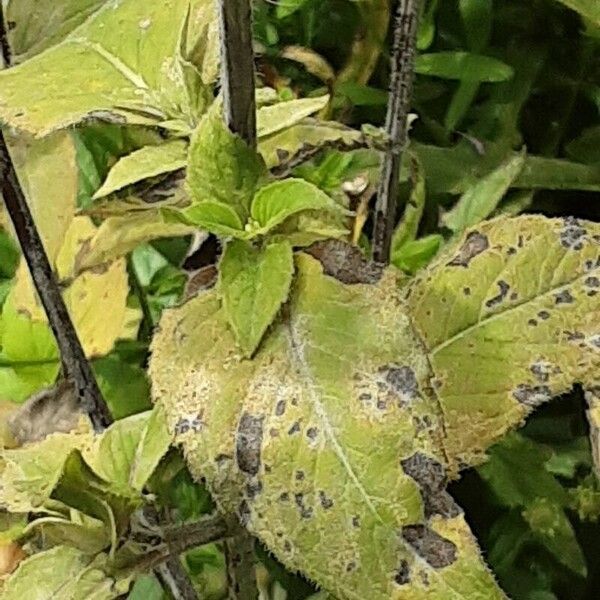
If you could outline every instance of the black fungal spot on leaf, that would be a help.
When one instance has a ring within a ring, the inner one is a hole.
[[[246,494],[249,500],[253,500],[262,492],[263,486],[261,482],[256,480],[249,482],[246,486]]]
[[[199,433],[202,429],[204,424],[200,417],[193,417],[191,418],[182,418],[177,422],[175,426],[174,431],[176,435],[181,435],[191,431],[195,433]]]
[[[513,397],[522,404],[532,407],[536,407],[548,401],[552,398],[552,393],[549,387],[545,385],[533,386],[525,384],[520,384],[513,392]]]
[[[263,421],[264,417],[252,415],[246,412],[241,417],[238,427],[236,439],[236,460],[240,470],[250,475],[257,475],[260,465],[262,440],[263,436]]]
[[[447,266],[454,266],[467,267],[472,259],[489,248],[489,240],[486,236],[477,231],[473,231],[468,234],[466,240],[459,250],[457,254],[451,261],[447,263]]]
[[[538,317],[542,320],[546,320],[550,318],[550,313],[547,311],[543,310],[538,313]]]
[[[600,288],[600,278],[599,278],[595,276],[591,276],[587,278],[586,278],[584,282],[585,285],[591,288]]]
[[[587,233],[586,229],[582,227],[579,221],[573,217],[568,217],[564,219],[564,227],[561,229],[560,236],[561,245],[566,248],[576,250],[581,250]]]
[[[509,284],[501,279],[497,284],[499,288],[499,294],[485,302],[486,307],[490,308],[496,305],[501,303],[506,297],[510,288]]]
[[[319,500],[322,507],[326,510],[327,510],[333,507],[334,503],[332,499],[328,497],[324,491],[320,489],[319,494]]]
[[[447,478],[443,465],[433,458],[422,453],[418,452],[400,462],[404,472],[418,484],[424,505],[425,516],[429,517],[435,514],[448,518],[456,517],[460,513],[460,509],[446,490]]]
[[[356,570],[357,566],[356,562],[352,561],[346,564],[346,572],[349,573],[350,573]]]
[[[284,400],[279,400],[276,405],[275,411],[275,415],[277,416],[281,416],[285,413],[286,405],[286,401]]]
[[[401,585],[407,585],[410,581],[410,568],[408,562],[404,559],[400,560],[400,565],[395,575],[394,580],[396,584]]]
[[[574,302],[574,298],[569,290],[564,290],[554,295],[555,299],[555,305],[564,304],[570,304]]]
[[[416,552],[423,559],[431,566],[437,569],[446,567],[454,563],[457,558],[457,549],[455,544],[451,541],[441,536],[426,525],[418,524],[414,525],[409,525],[402,528],[402,537]]]
[[[538,325],[538,321],[535,319],[529,319],[528,321],[528,325],[534,327]]]
[[[304,493],[296,493],[294,496],[296,505],[299,510],[301,518],[306,519],[310,519],[313,515],[313,508],[305,505],[304,500]]]
[[[301,481],[305,479],[305,475],[304,471],[300,470],[297,470],[295,474],[295,478],[297,481]]]
[[[353,516],[352,519],[352,526],[355,528],[359,528],[360,526],[360,517],[358,516]]]
[[[292,435],[298,433],[300,430],[300,423],[297,421],[293,423],[293,424],[288,431],[288,435]]]
[[[317,438],[318,434],[318,429],[315,427],[309,427],[306,432],[307,437],[313,441]]]
[[[406,396],[410,399],[414,399],[420,395],[418,384],[414,370],[408,366],[395,367],[393,366],[388,366],[381,369],[382,372],[385,372],[385,377],[386,381],[392,388],[395,392]]]
[[[464,287],[463,290],[463,294],[466,296],[470,296],[471,294],[471,288],[469,287]]]

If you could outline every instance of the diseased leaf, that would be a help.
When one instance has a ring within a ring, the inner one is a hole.
[[[160,332],[154,339],[150,370],[156,401],[165,407],[169,428],[183,445],[194,476],[205,477],[217,502],[225,511],[235,511],[249,530],[259,537],[291,571],[300,571],[341,600],[369,598],[374,600],[456,598],[488,600],[504,598],[484,565],[460,510],[445,492],[444,454],[439,436],[442,427],[435,397],[430,394],[428,365],[402,306],[395,271],[388,271],[377,285],[346,285],[325,274],[317,261],[301,253],[297,258],[298,273],[284,314],[273,326],[252,361],[241,360],[216,292],[207,292],[163,316]],[[180,426],[181,414],[198,415],[199,422],[194,429]],[[323,554],[334,547],[336,560],[323,560]]]
[[[286,102],[281,102],[271,105],[259,108],[257,112],[257,135],[260,138],[273,134],[297,124],[306,118],[324,108],[329,103],[329,96],[326,95],[315,98],[308,98],[291,100]]]
[[[251,200],[259,182],[265,174],[265,166],[260,158],[241,138],[230,131],[223,119],[220,104],[216,102],[209,112],[204,115],[192,137],[189,150],[187,177],[187,183],[194,204],[208,201],[221,203],[234,209],[244,223],[248,215]]]
[[[53,549],[38,553],[23,561],[6,582],[3,591],[3,600],[21,600],[25,598],[34,598],[38,600],[50,600],[57,597],[63,600],[110,600],[119,596],[123,590],[116,586],[114,579],[110,578],[102,569],[105,557],[101,555],[95,560],[78,550],[68,546],[58,546]]]
[[[263,137],[258,140],[258,149],[265,161],[268,168],[270,169],[282,163],[290,160],[304,149],[315,148],[338,142],[345,146],[360,145],[362,138],[361,132],[336,122],[320,121],[308,118],[297,124],[268,136]]]
[[[447,439],[446,450],[456,470],[459,464],[475,464],[487,447],[520,422],[537,406],[570,389],[577,382],[584,384],[592,381],[600,366],[597,323],[600,319],[600,228],[597,224],[576,219],[550,220],[535,215],[511,219],[496,219],[468,232],[410,284],[408,302],[416,328],[423,340],[433,372],[436,392],[444,418]]]
[[[117,6],[108,2],[104,3],[61,43],[15,67],[0,73],[0,116],[7,124],[36,135],[44,135],[92,117],[110,121],[147,124],[155,124],[169,116],[178,116],[179,107],[172,104],[174,95],[184,82],[177,77],[179,41],[180,33],[188,7],[188,0],[172,0],[167,3],[148,3],[143,0],[125,0]]]
[[[447,51],[427,54],[422,54],[416,57],[415,70],[418,74],[465,81],[496,82],[505,81],[513,77],[513,69],[508,65],[497,59],[487,56],[461,51]]]
[[[288,294],[294,269],[292,247],[285,241],[270,244],[261,249],[255,249],[249,244],[243,241],[230,241],[226,247],[220,264],[219,277],[219,293],[223,300],[224,310],[235,337],[245,356],[251,356],[258,346],[266,330],[276,316]]]
[[[187,143],[182,140],[171,140],[163,144],[143,147],[120,159],[112,168],[102,186],[94,195],[93,199],[98,199],[123,188],[148,178],[185,168],[187,161]]]
[[[524,166],[525,154],[518,154],[511,157],[496,169],[466,191],[463,194],[451,211],[445,214],[442,222],[455,233],[459,233],[485,219],[492,214]]]
[[[309,210],[340,212],[343,210],[336,202],[315,185],[302,179],[288,178],[267,185],[259,189],[252,202],[251,209],[251,217],[256,223],[256,227],[251,233],[256,234],[265,234],[282,223],[292,215]]]

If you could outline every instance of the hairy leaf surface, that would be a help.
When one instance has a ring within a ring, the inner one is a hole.
[[[504,598],[483,563],[461,512],[446,493],[440,412],[429,388],[429,366],[403,307],[394,271],[387,272],[378,285],[346,285],[324,274],[319,262],[301,253],[297,260],[298,274],[284,316],[276,322],[252,361],[242,360],[215,292],[204,293],[182,307],[166,312],[154,341],[151,371],[156,401],[165,407],[169,426],[183,446],[194,475],[206,478],[222,510],[237,512],[243,524],[260,537],[290,570],[299,570],[341,599],[482,599]]]
[[[446,252],[410,286],[408,301],[416,328],[422,337],[434,375],[433,385],[443,412],[447,439],[446,448],[455,471],[461,463],[472,464],[480,460],[484,451],[510,428],[521,422],[535,407],[568,390],[576,383],[592,384],[600,365],[600,225],[574,219],[552,220],[534,216],[512,219],[499,219],[488,222],[466,233],[460,241]]]

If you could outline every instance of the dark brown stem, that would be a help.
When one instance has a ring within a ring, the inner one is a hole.
[[[178,556],[170,556],[165,562],[155,568],[155,573],[163,586],[168,589],[174,600],[198,600],[198,595],[191,581],[187,572]]]
[[[376,262],[387,264],[389,260],[391,240],[396,219],[397,202],[400,183],[400,171],[402,155],[408,140],[408,117],[412,95],[414,63],[419,9],[419,0],[399,0],[394,20],[390,91],[386,121],[386,129],[390,144],[383,157],[381,178],[376,205],[373,239],[373,257]]]
[[[106,428],[112,421],[112,417],[101,393],[90,365],[85,355],[79,339],[62,297],[56,280],[12,162],[3,132],[0,130],[0,190],[2,195],[38,294],[57,342],[61,358],[63,375],[73,383],[77,392],[81,408],[88,414],[95,430],[100,431]],[[0,40],[6,41],[6,32],[4,26],[4,15],[0,6]],[[2,43],[4,65],[9,66],[10,57],[6,44]]]
[[[252,42],[252,24],[251,5],[249,0],[219,0],[221,39],[221,80],[225,117],[227,124],[231,130],[245,140],[248,145],[254,148],[256,144],[256,114],[254,68],[254,58]]]

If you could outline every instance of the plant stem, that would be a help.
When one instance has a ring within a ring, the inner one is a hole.
[[[376,205],[373,239],[373,257],[376,262],[387,264],[389,260],[391,241],[396,218],[396,212],[400,181],[400,170],[403,152],[408,140],[408,117],[412,95],[414,62],[416,50],[416,39],[419,11],[418,0],[399,0],[394,19],[390,90],[386,120],[386,132],[389,138],[389,145],[383,157],[381,178]]]
[[[253,149],[256,145],[256,115],[254,65],[254,58],[252,42],[252,23],[251,6],[249,0],[219,0],[221,52],[221,80],[225,117],[227,124],[232,131],[240,136]]]
[[[95,431],[103,431],[112,421],[112,417],[101,393],[89,362],[86,357],[65,304],[22,189],[12,162],[3,132],[0,130],[0,189],[35,286],[57,342],[61,358],[63,376],[73,382],[77,392],[81,408],[88,414]],[[0,5],[0,38],[3,62],[7,69],[10,65],[10,49],[8,45],[3,12]]]
[[[175,600],[198,600],[198,595],[191,581],[187,572],[184,568],[179,557],[172,555],[165,562],[155,568],[155,573],[163,586],[167,588]]]

